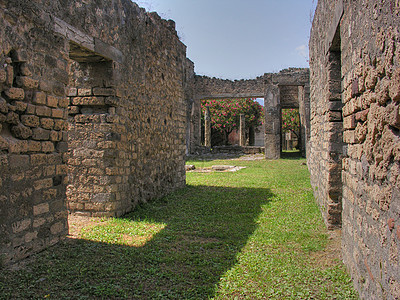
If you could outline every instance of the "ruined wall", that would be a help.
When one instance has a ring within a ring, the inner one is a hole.
[[[65,88],[68,82],[67,68],[68,64],[64,41],[49,30],[46,21],[39,18],[28,8],[10,5],[10,2],[0,2],[0,87],[1,91],[0,104],[0,248],[1,260],[10,261],[17,260],[56,242],[67,234],[67,213],[65,203],[67,134],[67,114],[68,100],[65,96]]]
[[[329,51],[330,43],[334,37],[342,12],[339,13],[339,18],[334,18],[337,1],[331,2],[322,1],[318,3],[320,9],[315,15],[310,42],[310,84],[311,88],[310,95],[310,151],[308,157],[309,167],[311,175],[311,182],[314,188],[314,194],[319,202],[325,222],[329,228],[340,227],[341,223],[342,199],[341,190],[342,148],[342,131],[343,125],[341,112],[342,108],[340,89],[341,76],[340,69],[340,64],[332,62],[333,52]],[[324,40],[319,37],[325,35],[329,31],[329,36]],[[339,86],[339,90],[333,91]],[[339,51],[340,58],[340,49],[334,49]],[[328,51],[329,55],[325,55]]]
[[[1,154],[0,253],[6,254],[6,261],[18,259],[54,243],[67,234],[66,207],[72,212],[87,215],[107,215],[118,216],[132,209],[136,203],[159,197],[185,185],[185,171],[184,167],[187,99],[191,97],[185,94],[186,83],[193,76],[186,60],[186,49],[177,36],[174,22],[163,20],[155,13],[149,14],[130,1],[33,1],[0,1],[1,48],[0,57],[1,107],[0,122],[2,130],[0,137]]]
[[[351,274],[355,285],[363,299],[400,299],[400,210],[399,189],[400,157],[397,152],[400,146],[399,131],[400,69],[400,48],[399,21],[400,5],[398,1],[370,1],[319,1],[312,28],[310,46],[311,94],[311,141],[308,162],[316,198],[321,205],[323,214],[329,225],[330,218],[338,219],[336,208],[328,209],[334,195],[342,207],[341,220],[343,239],[342,245],[343,259]],[[338,118],[343,118],[342,124]],[[343,140],[338,138],[343,134]]]
[[[263,97],[264,93],[264,80],[263,76],[257,77],[256,79],[242,80],[232,80],[222,79],[196,75],[194,79],[194,87],[195,95],[197,99],[215,98],[256,97]]]
[[[301,132],[302,138],[303,153],[305,156],[305,147],[307,139],[306,130],[306,122],[309,118],[309,70],[305,68],[289,68],[276,73],[267,73],[255,79],[243,80],[227,80],[195,75],[193,82],[193,88],[195,103],[195,109],[190,122],[197,124],[200,119],[202,114],[200,104],[201,99],[226,98],[264,98],[264,110],[266,118],[265,123],[265,135],[266,155],[267,159],[275,159],[280,157],[281,147],[281,139],[280,134],[281,124],[281,108],[298,108],[301,106],[300,114],[305,122],[302,126]],[[202,145],[200,127],[199,125],[196,137],[191,137],[192,143],[191,153],[199,151]],[[275,87],[274,92],[274,97],[271,97],[271,87]]]

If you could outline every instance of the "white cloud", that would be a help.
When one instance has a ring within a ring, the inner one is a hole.
[[[303,44],[299,46],[295,49],[298,54],[303,57],[307,59],[308,59],[308,50],[307,46]]]

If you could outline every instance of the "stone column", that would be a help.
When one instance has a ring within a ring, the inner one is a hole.
[[[246,144],[245,126],[245,116],[244,114],[240,114],[239,134],[239,145],[241,146],[245,146]]]
[[[279,86],[270,84],[266,86],[265,95],[264,109],[265,119],[265,155],[266,159],[279,159],[281,152],[281,118],[280,95],[280,91]]]
[[[298,86],[298,96],[299,106],[300,124],[300,128],[299,144],[301,151],[302,156],[305,157],[306,155],[306,113],[305,100],[304,93],[305,95],[304,87],[302,86]]]
[[[207,147],[211,147],[211,119],[209,107],[207,105],[205,112],[205,144],[203,144]]]

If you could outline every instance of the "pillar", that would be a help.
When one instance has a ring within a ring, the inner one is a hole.
[[[205,115],[205,141],[204,145],[207,147],[211,147],[211,120],[210,111],[208,106],[206,106]]]
[[[265,119],[265,155],[266,159],[279,159],[281,152],[281,119],[280,96],[280,91],[279,86],[270,84],[266,86],[265,95],[264,109]]]
[[[299,148],[300,146],[302,156],[305,157],[306,155],[306,117],[305,96],[305,91],[303,86],[298,86],[298,95],[299,109],[300,121],[300,125]]]
[[[245,146],[246,144],[245,126],[245,116],[244,114],[240,114],[239,132],[239,145],[241,146]]]

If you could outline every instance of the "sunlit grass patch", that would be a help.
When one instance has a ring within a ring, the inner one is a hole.
[[[153,238],[153,236],[165,228],[166,224],[148,221],[141,221],[125,219],[112,218],[108,219],[104,219],[97,225],[83,228],[81,232],[81,238],[92,241],[137,247],[142,247]]]

